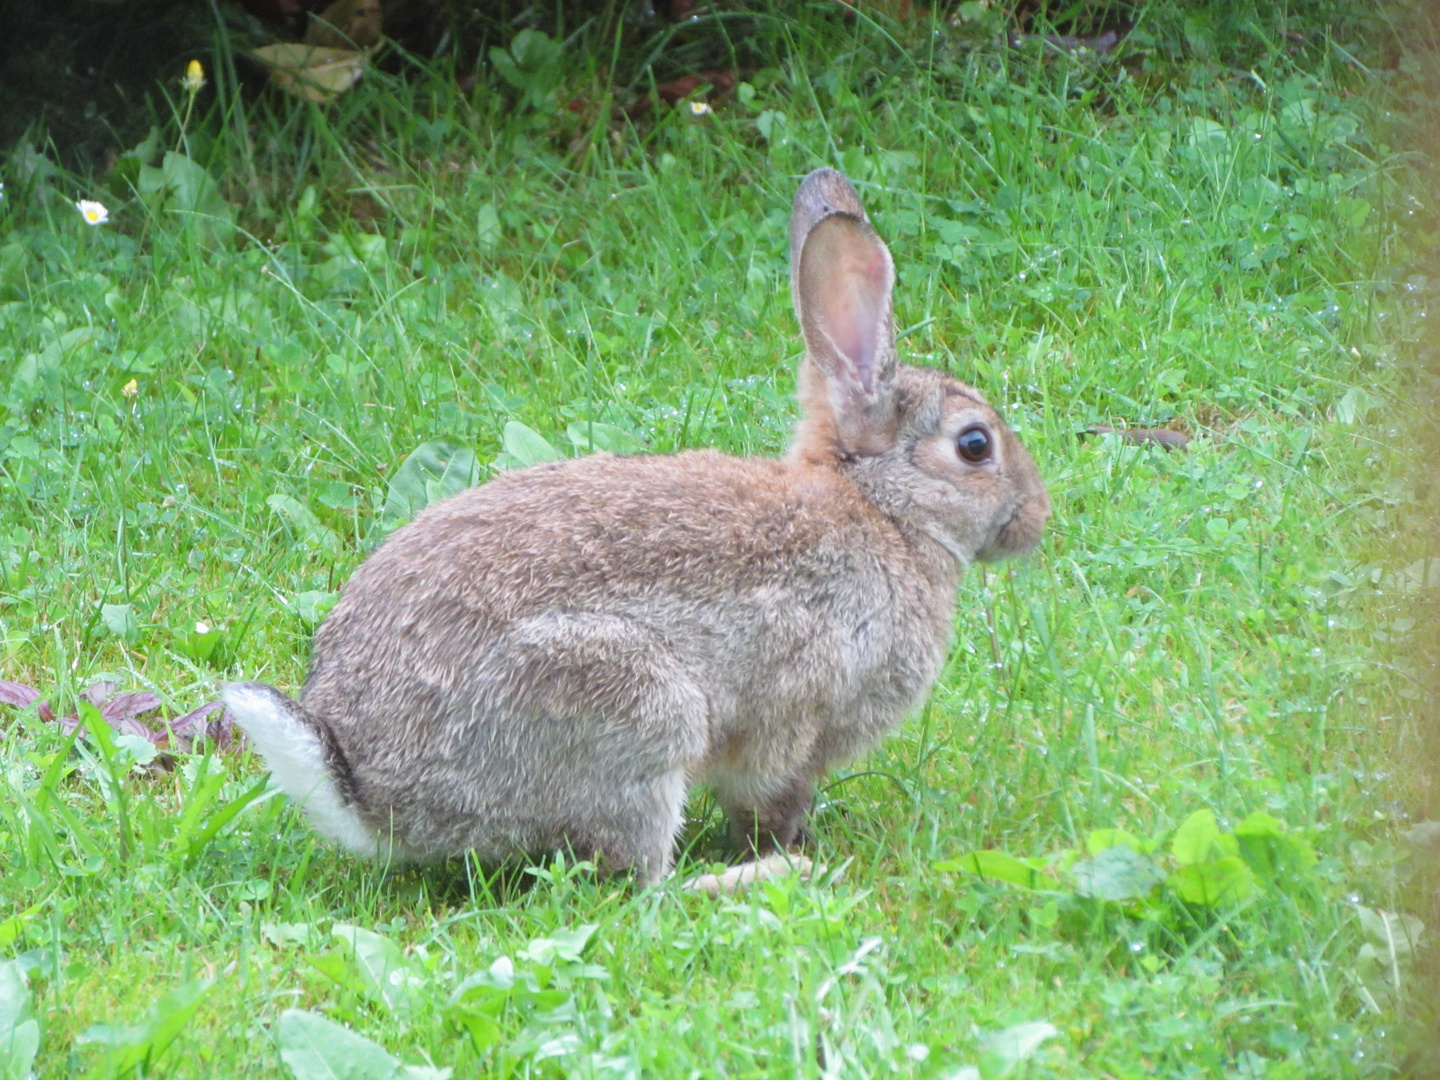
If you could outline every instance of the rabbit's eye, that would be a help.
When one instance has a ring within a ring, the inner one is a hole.
[[[992,442],[990,434],[985,427],[978,425],[967,429],[958,436],[956,443],[957,454],[964,460],[971,463],[980,463],[992,457]]]

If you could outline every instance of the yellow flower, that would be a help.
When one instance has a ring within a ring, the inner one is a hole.
[[[96,201],[82,199],[74,203],[87,224],[94,226],[105,223],[108,219],[109,215],[108,209],[102,204]]]
[[[203,66],[197,58],[189,61],[183,82],[184,88],[191,95],[196,94],[206,83]]]
[[[122,395],[127,398],[135,398],[138,394],[138,383],[136,379],[132,378],[121,389]]]

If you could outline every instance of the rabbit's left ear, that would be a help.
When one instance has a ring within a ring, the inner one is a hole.
[[[867,455],[883,452],[895,444],[896,430],[894,387],[897,363],[892,305],[894,268],[890,253],[868,222],[852,214],[838,211],[818,221],[804,238],[794,282],[796,307],[807,347],[801,394],[807,418],[831,428],[839,453]]]

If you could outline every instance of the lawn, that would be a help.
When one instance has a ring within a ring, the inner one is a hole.
[[[731,93],[623,110],[624,24],[593,19],[566,41],[462,77],[447,62],[395,56],[326,108],[272,92],[239,96],[220,34],[192,111],[176,67],[151,137],[100,177],[71,176],[40,141],[18,146],[0,173],[0,654],[8,708],[0,708],[0,1077],[281,1077],[496,1076],[1345,1077],[1440,1076],[1435,989],[1420,970],[1434,937],[1437,834],[1428,830],[1419,613],[1440,580],[1420,526],[1430,494],[1408,479],[1429,280],[1419,272],[1436,226],[1417,123],[1438,85],[1429,10],[1338,1],[1293,7],[1155,0],[1114,55],[1004,38],[998,10],[973,2],[904,20],[792,4],[698,24],[735,48],[743,77]],[[800,177],[826,163],[850,175],[895,257],[902,358],[950,371],[985,392],[1038,460],[1055,512],[1037,554],[964,577],[953,653],[929,701],[880,747],[827,780],[812,814],[813,854],[830,872],[712,900],[678,885],[727,856],[720,813],[703,790],[692,795],[678,879],[645,891],[576,866],[383,868],[320,843],[215,713],[191,719],[226,680],[259,678],[298,692],[313,630],[359,561],[420,505],[493,470],[598,449],[783,454],[800,343],[789,300],[786,219]],[[1184,431],[1180,450],[1096,428]],[[87,225],[77,198],[102,202],[109,220]]]

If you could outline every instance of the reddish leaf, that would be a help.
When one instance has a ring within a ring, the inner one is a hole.
[[[163,731],[153,730],[136,719],[127,717],[116,720],[104,717],[113,729],[121,734],[138,736],[154,743],[158,744],[164,736]]]
[[[82,697],[90,703],[98,708],[118,689],[118,684],[112,681],[104,680],[95,683],[82,692]]]
[[[161,705],[161,699],[151,691],[135,691],[108,698],[100,708],[101,715],[113,725],[118,718],[132,719]]]
[[[213,720],[206,719],[224,707],[224,703],[218,700],[209,702],[171,722],[170,728],[176,739],[188,748],[196,738],[203,737],[213,738],[220,747],[227,747],[233,743],[233,724],[227,713]]]
[[[39,691],[29,686],[9,681],[0,681],[0,704],[14,705],[23,708],[28,706],[39,697]]]
[[[204,704],[196,709],[172,721],[170,725],[171,730],[178,733],[186,730],[202,721],[211,714],[224,707],[223,701],[215,700]],[[209,725],[201,724],[202,730]]]
[[[162,703],[158,695],[148,690],[132,691],[116,695],[117,683],[103,679],[82,692],[82,698],[97,708],[102,718],[118,733],[142,737],[161,748],[172,743],[187,751],[197,737],[212,737],[220,747],[227,747],[234,742],[234,725],[227,713],[213,720],[207,719],[224,708],[223,701],[210,701],[166,724],[162,723],[153,728],[138,719],[139,715],[157,709]],[[0,704],[28,705],[38,698],[38,691],[22,684],[0,681]],[[41,701],[37,708],[38,715],[46,722],[55,723],[67,736],[79,726],[78,717],[73,714],[57,718],[49,701]]]

